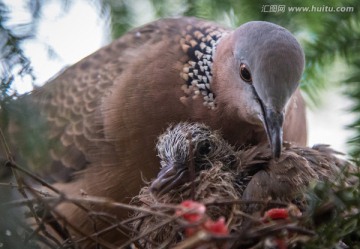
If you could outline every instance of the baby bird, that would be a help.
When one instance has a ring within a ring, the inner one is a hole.
[[[242,200],[274,200],[295,203],[300,210],[306,209],[303,192],[307,186],[312,182],[325,181],[336,181],[339,177],[342,171],[351,166],[351,163],[339,157],[340,153],[323,144],[313,146],[312,148],[308,147],[297,147],[290,144],[284,144],[283,153],[278,160],[272,159],[268,146],[256,146],[237,152],[241,162],[238,175],[237,182],[241,187],[242,193],[241,192]],[[256,205],[249,205],[244,211],[251,213],[260,210],[260,206]]]
[[[193,173],[194,178],[201,171],[210,169],[216,162],[220,162],[224,165],[226,169],[233,169],[236,163],[236,154],[233,148],[223,139],[218,131],[213,131],[206,125],[198,123],[186,123],[184,122],[174,126],[170,126],[159,138],[156,146],[161,165],[161,170],[158,174],[157,178],[153,181],[150,188],[151,192],[160,195],[165,193],[195,179],[191,179]]]
[[[144,186],[138,195],[132,201],[145,207],[166,204],[179,204],[184,200],[190,199],[204,203],[209,202],[214,202],[220,198],[233,200],[240,198],[240,193],[234,183],[236,180],[236,168],[239,163],[237,160],[237,154],[233,147],[226,142],[218,131],[212,131],[208,126],[198,123],[188,123],[184,122],[169,127],[159,138],[156,146],[161,163],[161,168],[157,178],[152,181],[150,186]],[[139,217],[132,225],[134,229],[140,234],[147,234],[146,238],[157,243],[170,243],[163,247],[167,248],[182,240],[182,235],[179,229],[179,224],[174,220],[157,229],[153,228],[164,222],[163,217],[153,216],[148,215],[144,218],[142,213],[137,212],[134,217]],[[225,207],[214,205],[206,208],[206,214],[212,219],[217,219],[221,217],[228,218],[235,209],[230,205]],[[158,248],[149,244],[145,240],[140,242],[144,248]]]

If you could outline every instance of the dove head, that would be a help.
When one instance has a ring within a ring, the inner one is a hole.
[[[253,125],[263,127],[267,135],[272,151],[274,157],[279,157],[281,152],[282,138],[282,127],[287,103],[297,88],[304,68],[304,54],[300,45],[292,34],[285,29],[277,25],[271,23],[259,21],[244,23],[239,28],[225,36],[219,42],[215,56],[213,68],[214,80],[213,89],[214,93],[217,97],[217,105],[221,112],[226,112],[230,115],[237,115],[242,120]]]
[[[156,146],[161,163],[161,169],[157,177],[152,183],[150,189],[152,193],[160,195],[186,183],[191,181],[191,169],[197,175],[200,171],[208,169],[216,162],[222,162],[225,168],[233,168],[236,162],[236,156],[232,147],[221,137],[220,133],[212,131],[209,127],[198,123],[180,123],[174,126],[170,126],[159,138]]]

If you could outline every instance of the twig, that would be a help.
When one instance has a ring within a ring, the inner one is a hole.
[[[281,206],[285,207],[289,205],[289,203],[282,202],[278,201],[272,201],[256,199],[250,200],[252,199],[244,200],[235,199],[231,200],[218,200],[202,203],[207,206],[216,205],[221,205],[240,204],[244,204],[242,205],[249,204],[255,204],[270,205],[274,205]]]
[[[8,187],[13,188],[19,188],[19,185],[11,183],[12,182],[6,183],[0,182],[0,186]]]
[[[49,194],[48,192],[28,186],[22,186],[23,189],[32,189],[32,190],[37,192],[39,194],[44,196],[48,196]],[[7,183],[0,182],[0,187],[6,187],[13,188],[17,189],[21,187],[20,186],[16,184],[11,182]]]
[[[10,166],[22,172],[31,178],[43,185],[43,186],[48,188],[54,192],[60,195],[65,201],[65,198],[63,198],[63,193],[59,190],[41,179],[41,178],[35,175],[29,171],[20,166],[14,162],[12,161],[7,162],[10,163]],[[86,212],[90,212],[90,210],[82,205],[80,202],[72,202],[81,209]],[[116,229],[125,235],[128,235],[118,228]],[[100,218],[99,216],[100,221],[102,221],[106,223],[107,221],[102,220],[101,216]]]
[[[1,128],[0,129],[0,136],[1,136],[0,138],[3,149],[4,148],[6,155],[7,159],[11,161],[14,161],[12,156],[11,151],[6,141],[5,135],[4,134]]]
[[[7,164],[8,166],[21,172],[25,174],[31,178],[38,182],[45,187],[49,188],[49,189],[58,194],[61,194],[61,192],[57,189],[43,180],[39,177],[35,175],[29,171],[15,163],[14,161],[8,161]]]
[[[10,153],[11,152],[7,152],[8,159],[9,161],[5,163],[5,166],[7,166],[11,167],[12,172],[14,176],[19,187],[17,189],[22,196],[27,199],[29,199],[29,198],[24,189],[23,185],[27,186],[24,183],[23,179],[18,175],[18,171],[12,166],[16,163],[14,163],[13,158]],[[32,204],[33,203],[30,203],[26,204],[35,220],[35,221],[40,228],[42,223],[37,216],[34,208]],[[49,236],[50,239],[53,239],[51,238],[53,237]],[[4,142],[6,145],[5,139]],[[8,146],[7,149],[9,149]],[[27,243],[27,241],[24,242]]]
[[[195,246],[210,240],[212,236],[207,232],[202,230],[198,232],[198,233],[183,241],[174,247],[172,248],[175,249],[190,249],[195,247]]]
[[[317,235],[314,232],[304,228],[297,226],[297,224],[293,223],[289,223],[289,221],[285,220],[283,221],[276,221],[276,223],[271,223],[258,226],[248,231],[239,233],[239,238],[253,239],[258,238],[262,238],[266,236],[274,234],[278,234],[279,231],[285,230],[289,230],[289,231],[303,234],[304,235],[313,236]]]
[[[100,204],[108,207],[117,208],[122,208],[128,210],[146,213],[151,214],[155,216],[159,216],[167,218],[172,217],[172,216],[163,213],[157,212],[152,211],[152,210],[136,206],[134,206],[127,204],[117,202],[113,202],[112,200],[106,198],[89,196],[83,197],[84,198],[78,197],[69,197],[65,195],[63,195],[59,198],[64,202],[74,203],[79,203]],[[34,198],[28,198],[30,199],[25,199],[8,202],[0,205],[9,206],[19,206],[24,205],[28,203],[35,203],[39,201],[38,199]],[[45,197],[40,200],[50,202],[58,201],[59,197]]]
[[[132,238],[128,241],[120,246],[119,248],[125,248],[125,247],[130,245],[130,244],[143,238],[154,231],[174,221],[180,217],[178,216],[173,216],[153,228],[152,230],[145,232],[133,238]]]
[[[191,186],[191,190],[190,195],[192,200],[196,199],[195,198],[195,172],[194,155],[194,147],[193,145],[191,133],[189,132],[187,135],[187,140],[189,144],[189,164],[188,166],[190,174]]]
[[[61,245],[61,242],[59,241],[53,236],[45,230],[43,225],[38,225],[36,229],[31,232],[29,236],[26,237],[24,243],[26,244],[36,235],[38,239],[38,237],[42,237],[39,233],[39,231],[42,231],[44,235],[45,238],[49,239],[54,242],[57,246],[58,247],[62,246]]]
[[[66,198],[63,194],[58,197],[54,197],[34,198],[28,198],[20,200],[8,202],[9,203],[0,204],[0,206],[19,206],[31,204],[40,202],[44,204],[46,202],[51,203],[55,201],[56,205],[61,202],[68,202],[73,203],[78,202],[80,198],[74,200]],[[115,247],[109,243],[101,239],[95,239],[86,234],[74,225],[68,222],[66,218],[62,215],[55,209],[51,208],[52,212],[54,212],[58,219],[60,219],[66,222],[74,231],[82,236],[83,236],[92,240],[96,243],[100,244],[106,247],[107,248],[115,249],[117,247]],[[41,226],[42,221],[37,225]]]

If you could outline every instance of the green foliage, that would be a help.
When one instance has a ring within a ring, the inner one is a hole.
[[[318,183],[309,193],[311,225],[315,227],[316,237],[306,244],[305,248],[309,249],[326,248],[342,248],[337,246],[340,243],[345,243],[349,248],[356,249],[360,249],[360,214],[359,210],[360,204],[360,190],[359,188],[360,172],[349,173],[345,173],[335,182]],[[351,184],[349,184],[349,179],[351,179]]]
[[[48,1],[36,0],[29,0],[21,1],[16,5],[23,5],[24,17],[19,20],[13,20],[13,10],[6,4],[0,0],[0,57],[1,61],[0,68],[0,107],[16,96],[16,92],[14,89],[10,90],[13,83],[16,78],[24,78],[25,76],[29,76],[33,82],[35,78],[31,64],[31,60],[25,54],[23,48],[23,44],[28,41],[36,38],[37,28],[42,16],[42,9]],[[71,5],[71,1],[67,0],[61,1],[64,13]],[[48,46],[49,54],[53,50]]]
[[[314,63],[318,67],[322,67],[336,58],[336,56],[343,59],[345,66],[348,66],[347,74],[339,76],[339,81],[346,85],[346,95],[353,99],[354,104],[351,110],[354,113],[360,113],[360,28],[360,15],[358,11],[342,19],[335,16],[328,16],[324,24],[324,30],[318,33],[316,39],[307,45],[308,61]],[[360,156],[360,137],[358,135],[349,142],[352,144],[352,153],[354,157],[359,158]],[[357,119],[353,124],[349,125],[350,128],[355,130],[356,134],[360,134],[360,119]],[[315,74],[317,69],[313,68],[310,72]]]
[[[2,62],[0,66],[0,103],[2,103],[9,98],[9,90],[12,83],[16,74],[23,76],[27,74],[32,75],[32,70],[29,59],[25,56],[23,51],[21,47],[21,43],[25,40],[31,38],[31,35],[27,33],[18,33],[15,27],[9,28],[6,24],[9,19],[9,11],[4,3],[0,2],[0,38],[1,36],[0,50],[1,60]]]
[[[111,27],[112,37],[115,38],[119,37],[128,30],[133,27],[132,22],[133,15],[132,15],[130,6],[129,1],[104,0],[98,2],[100,2],[100,13],[101,13],[103,17],[110,18],[111,23]],[[106,10],[109,9],[110,15],[110,17],[106,16],[107,13]]]
[[[354,54],[355,59],[354,57],[352,65],[354,69],[346,81],[348,88],[346,94],[354,100],[354,104],[352,109],[351,111],[355,113],[360,113],[360,58],[359,47],[358,50],[356,54]],[[358,117],[355,121],[355,122],[349,125],[349,128],[354,129],[357,135],[349,141],[350,145],[352,145],[352,151],[351,151],[354,157],[359,159],[360,157],[360,119],[359,115],[357,115]]]

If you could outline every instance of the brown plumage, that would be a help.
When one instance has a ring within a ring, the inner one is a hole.
[[[322,181],[336,181],[342,172],[352,165],[339,157],[340,153],[333,150],[328,145],[317,145],[311,148],[307,147],[299,147],[285,143],[280,158],[276,159],[272,158],[270,149],[268,145],[251,146],[237,151],[224,140],[219,133],[202,124],[196,123],[181,123],[168,128],[164,134],[159,137],[157,147],[161,164],[161,168],[157,178],[152,181],[149,187],[144,187],[136,199],[145,206],[155,206],[162,203],[169,204],[177,204],[186,199],[191,199],[205,203],[224,200],[265,201],[280,201],[297,205],[303,212],[306,208],[304,192],[311,183]],[[239,225],[243,222],[241,218],[234,218],[234,213],[239,210],[255,215],[258,211],[266,209],[263,204],[251,204],[247,205],[236,205],[225,208],[221,206],[209,206],[207,211],[209,216],[213,218],[223,216],[227,219],[231,218],[231,224]],[[161,217],[153,216],[133,225],[142,233],[151,230],[149,238],[157,242],[163,242],[174,235],[174,231],[179,231],[175,221],[171,226],[165,226],[160,230],[153,231],[154,225],[161,223]],[[190,170],[194,170],[194,179],[191,178]],[[195,190],[192,195],[192,186]]]
[[[304,55],[296,39],[286,30],[276,25],[264,22],[250,22],[233,31],[222,27],[214,23],[193,18],[159,20],[128,32],[124,36],[65,70],[46,84],[16,102],[25,104],[19,108],[18,116],[14,113],[9,125],[13,143],[18,146],[18,161],[41,168],[47,168],[46,175],[56,181],[55,186],[69,195],[77,195],[84,192],[93,195],[107,197],[127,203],[139,190],[143,184],[142,176],[149,180],[157,174],[158,160],[154,149],[156,137],[172,122],[187,121],[201,121],[222,132],[223,136],[233,145],[257,144],[269,139],[274,157],[281,152],[282,130],[284,139],[302,145],[306,144],[305,106],[297,88],[304,66]],[[91,222],[86,222],[86,214],[73,206],[59,207],[69,221],[78,225],[86,231],[94,231]],[[122,218],[128,214],[113,212]]]

